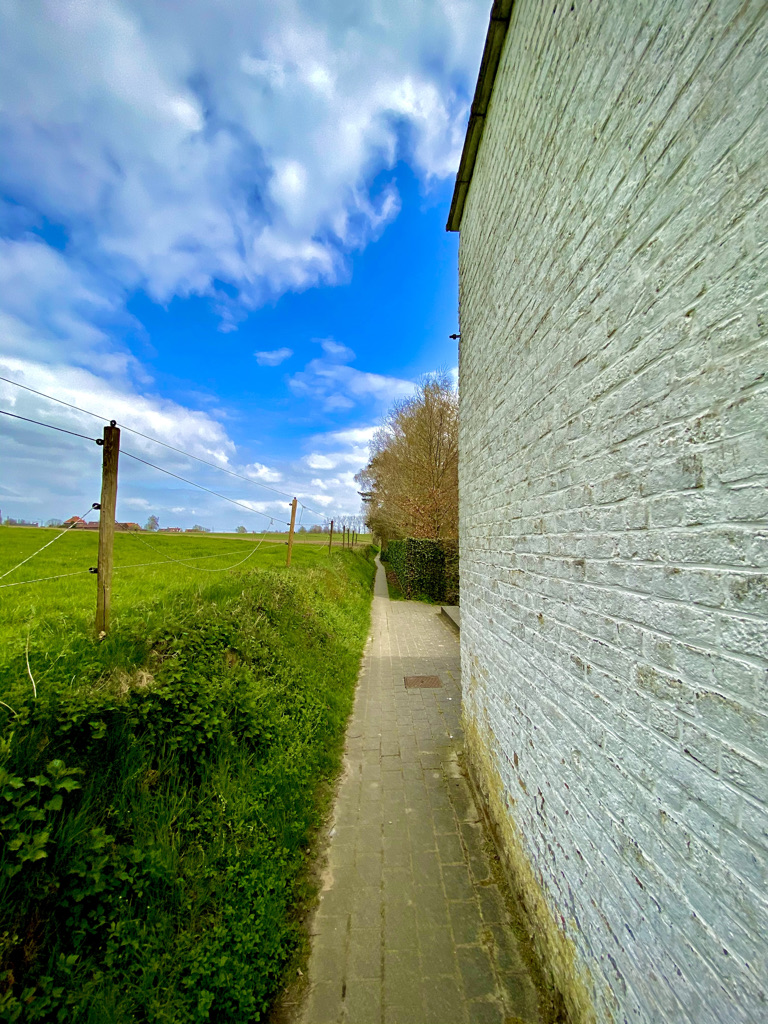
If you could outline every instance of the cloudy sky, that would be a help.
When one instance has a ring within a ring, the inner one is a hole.
[[[286,494],[327,515],[359,511],[354,474],[366,460],[368,439],[384,410],[424,372],[455,365],[457,239],[444,228],[490,8],[489,0],[47,0],[0,0],[0,358],[0,376],[99,414],[93,419],[0,380],[0,409],[96,437],[109,418],[242,475],[239,481],[133,434],[123,434],[123,446],[148,461],[245,503],[251,513],[127,458],[121,462],[118,519],[142,521],[155,512],[163,525],[264,528],[264,514],[285,521]],[[100,450],[91,442],[0,415],[0,509],[4,516],[43,519],[80,514],[99,496]]]

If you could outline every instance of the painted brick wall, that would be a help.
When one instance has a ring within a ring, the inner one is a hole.
[[[764,2],[517,0],[461,227],[460,302],[462,654],[469,753],[508,848],[508,855],[553,977],[573,1018],[623,1021],[704,1024],[766,1021],[768,815],[766,811],[768,635],[768,5]]]

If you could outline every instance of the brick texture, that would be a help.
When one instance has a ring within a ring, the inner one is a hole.
[[[768,636],[768,7],[765,2],[519,2],[515,4],[461,228],[460,297],[462,669],[465,719],[474,761],[499,815],[508,815],[553,923],[575,955],[552,964],[553,978],[576,1016],[567,974],[578,973],[599,1021],[743,1023],[766,1019],[768,820],[766,805]]]

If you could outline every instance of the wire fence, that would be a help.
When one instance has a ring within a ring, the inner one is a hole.
[[[42,392],[0,375],[0,381],[7,383],[83,414],[96,418],[102,422],[110,422],[126,431],[143,438],[204,465],[250,484],[255,484],[261,488],[288,498],[292,497],[289,492],[285,492],[262,481],[256,481],[252,478],[236,472],[225,466],[209,461],[131,427],[123,422],[114,420]],[[38,423],[38,425],[47,426],[65,433],[70,433],[99,443],[100,440],[37,421],[28,421]],[[315,514],[328,523],[329,519],[326,513],[313,509],[300,501],[301,508]],[[26,419],[11,413],[3,413],[15,418]]]
[[[231,571],[248,562],[262,546],[284,545],[289,541],[266,542],[271,528],[291,525],[245,501],[239,500],[132,452],[121,448],[120,453],[132,461],[238,507],[248,513],[268,520],[260,539],[244,556],[225,566],[209,567],[191,563],[241,553],[234,549],[200,555],[176,557],[150,543],[136,530],[123,530],[159,557],[153,561],[113,565],[115,571],[171,564],[177,564],[200,572],[218,573]],[[186,451],[120,422],[121,429],[212,469],[289,499],[289,493]],[[0,575],[0,580],[5,580],[69,533],[81,528],[93,511],[100,508],[99,503],[92,503],[82,516],[72,518],[57,535]],[[325,512],[315,509],[298,499],[294,499],[301,510],[290,541],[310,540],[311,531],[306,531],[303,521],[305,513],[320,520],[320,528],[324,531],[330,526],[332,535],[334,520]],[[101,447],[105,440],[51,423],[23,416],[0,408],[0,415],[91,442]],[[0,589],[34,584],[77,576],[97,573],[97,569],[91,566],[77,570],[0,583]],[[1,375],[0,380],[81,414],[105,421],[99,414],[37,390]],[[319,549],[325,546],[325,534],[321,543],[311,542]],[[110,420],[112,427],[117,426],[117,421]]]
[[[0,576],[0,579],[3,579],[31,560],[47,548],[59,540],[75,526],[76,519],[71,524],[63,529],[61,532],[34,552]],[[92,503],[82,517],[78,517],[82,522],[96,508],[98,507],[98,503]]]

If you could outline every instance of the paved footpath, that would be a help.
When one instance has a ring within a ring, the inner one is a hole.
[[[345,770],[338,793],[322,893],[314,922],[307,994],[300,1020],[305,1024],[465,1024],[539,1022],[538,998],[507,920],[504,902],[491,871],[483,827],[457,760],[461,747],[459,642],[437,607],[415,602],[390,602],[383,569],[378,566],[371,628],[346,741]],[[405,688],[404,676],[439,676],[441,688]]]

